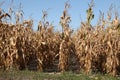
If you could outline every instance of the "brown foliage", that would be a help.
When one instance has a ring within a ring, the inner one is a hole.
[[[97,22],[100,22],[94,28],[92,25],[88,25],[88,23],[81,22],[81,24],[80,29],[73,34],[72,35],[73,31],[70,28],[69,24],[71,20],[71,18],[68,14],[68,8],[71,6],[67,3],[66,2],[65,8],[62,15],[60,19],[60,21],[62,28],[62,33],[58,31],[59,32],[54,32],[54,26],[47,21],[46,20],[47,15],[46,11],[43,11],[43,18],[42,16],[43,21],[40,21],[38,25],[38,30],[36,31],[33,30],[33,21],[32,19],[28,20],[25,20],[21,22],[19,21],[20,17],[20,15],[15,15],[16,17],[16,23],[14,24],[8,23],[3,21],[3,18],[9,17],[10,18],[12,17],[7,13],[3,13],[1,9],[0,10],[0,69],[8,70],[13,68],[21,70],[27,69],[30,70],[49,71],[49,69],[54,69],[51,71],[58,71],[58,69],[63,72],[63,71],[72,70],[71,65],[72,63],[77,64],[77,59],[78,59],[80,71],[84,71],[87,74],[94,72],[107,73],[112,75],[115,76],[120,74],[120,33],[119,29],[120,25],[119,19],[116,15],[113,20],[111,20],[111,16],[109,13],[107,19],[104,19],[104,15],[105,14],[101,13],[101,19]],[[76,59],[75,55],[77,58],[76,60],[75,57]]]

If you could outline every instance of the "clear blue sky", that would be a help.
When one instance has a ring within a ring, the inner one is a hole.
[[[23,7],[22,9],[24,12],[24,19],[29,19],[30,16],[34,21],[34,29],[37,29],[37,25],[42,16],[42,10],[47,10],[49,8],[48,12],[48,16],[47,20],[53,23],[55,27],[55,29],[59,30],[60,25],[59,24],[61,14],[62,16],[62,12],[64,9],[64,5],[66,1],[69,1],[67,0],[13,0],[12,8],[13,7],[14,9],[18,9],[14,7],[18,7],[21,1]],[[71,8],[69,10],[69,15],[70,15],[72,20],[71,25],[70,23],[72,29],[75,29],[79,28],[81,20],[81,18],[83,22],[84,21],[86,20],[86,10],[88,7],[88,2],[92,1],[90,0],[69,0],[70,5],[71,3]],[[116,6],[117,9],[118,7],[118,11],[120,14],[120,0],[94,0],[95,6],[93,10],[95,15],[95,19],[92,21],[92,25],[95,25],[98,19],[99,15],[99,10],[100,10],[105,13],[107,13],[108,10],[110,5],[112,4]],[[11,0],[0,0],[0,2],[4,1],[4,4],[0,6],[3,9],[7,11],[7,10],[10,6],[11,2]]]

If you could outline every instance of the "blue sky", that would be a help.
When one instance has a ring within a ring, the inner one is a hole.
[[[22,3],[22,9],[24,12],[24,19],[27,19],[32,18],[34,21],[34,27],[35,31],[37,29],[37,25],[39,21],[40,19],[41,21],[42,15],[42,10],[46,10],[49,9],[48,11],[48,15],[47,20],[52,23],[54,24],[56,30],[57,30],[61,29],[59,28],[60,26],[59,22],[60,20],[60,16],[61,16],[64,9],[64,5],[66,1],[69,1],[67,0],[13,0],[13,4],[11,5],[11,0],[0,0],[0,2],[4,1],[4,4],[0,5],[1,8],[8,12],[9,11],[7,11],[10,6],[11,6],[16,10],[20,3]],[[76,29],[80,27],[80,24],[81,20],[84,21],[86,21],[86,10],[88,7],[88,3],[92,0],[69,0],[70,5],[71,3],[71,8],[69,10],[69,14],[71,17],[72,21],[70,25],[72,29]],[[93,21],[92,19],[92,25],[95,25],[97,22],[99,15],[99,10],[100,10],[106,14],[111,4],[115,5],[119,13],[120,13],[120,0],[94,0],[95,6],[93,9],[95,17]]]

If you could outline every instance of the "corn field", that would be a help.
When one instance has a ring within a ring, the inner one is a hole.
[[[7,19],[11,19],[11,13],[6,13],[1,10],[3,9],[0,9],[0,69],[5,70],[9,70],[13,69],[20,70],[26,70],[24,69],[39,71],[43,72],[48,71],[56,72],[58,71],[62,72],[67,71],[78,71],[76,70],[82,71],[86,74],[88,74],[94,72],[94,73],[109,74],[113,76],[120,75],[120,23],[119,19],[117,15],[111,21],[111,15],[108,14],[106,19],[104,19],[104,16],[101,12],[101,17],[99,20],[97,25],[93,27],[90,23],[90,22],[94,17],[94,16],[91,10],[92,10],[92,2],[87,11],[87,21],[85,22],[81,22],[80,28],[76,31],[73,31],[70,27],[71,18],[68,14],[68,10],[70,6],[67,2],[65,6],[62,16],[60,18],[60,23],[62,27],[62,32],[54,30],[54,25],[49,23],[50,22],[46,21],[47,14],[44,10],[42,20],[39,21],[37,32],[33,30],[33,21],[32,19],[26,20],[21,21],[22,15],[21,17],[22,13],[14,15],[16,18],[16,22],[15,24],[11,24]]]

